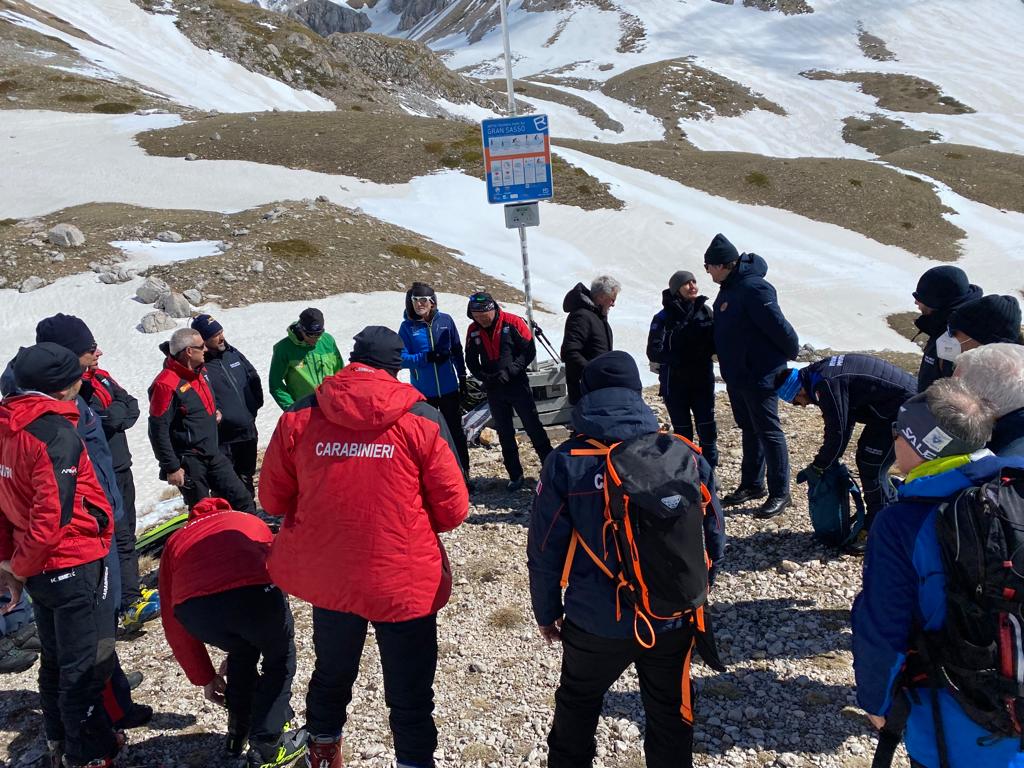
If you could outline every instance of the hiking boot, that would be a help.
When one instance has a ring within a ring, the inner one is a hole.
[[[844,553],[856,556],[865,556],[868,537],[868,530],[861,530],[852,540],[848,542],[841,548]]]
[[[511,493],[516,492],[523,488],[525,480],[524,476],[522,474],[517,478],[509,480],[506,486],[507,492]]]
[[[768,519],[773,518],[783,513],[791,505],[791,497],[787,495],[783,496],[772,496],[752,515],[758,519]]]
[[[250,726],[250,720],[248,716],[243,717],[229,710],[228,719],[227,736],[225,746],[227,751],[234,756],[241,756],[248,738]]]
[[[84,762],[71,762],[65,753],[59,765],[63,768],[112,768],[117,756],[128,741],[123,731],[113,731],[114,743],[111,754]],[[59,742],[62,750],[63,748],[63,742]],[[50,742],[47,742],[49,748]]]
[[[308,735],[304,728],[291,731],[286,731],[278,739],[268,742],[250,740],[250,748],[246,756],[247,762],[247,768],[278,768],[292,764],[307,751]]]
[[[159,593],[155,590],[146,590],[149,594],[132,603],[124,612],[122,619],[122,626],[129,632],[141,627],[145,623],[156,618],[160,615],[160,606]]]
[[[140,686],[144,679],[143,673],[136,671],[125,674],[126,680],[130,690],[135,690]]]
[[[115,729],[120,730],[124,730],[141,727],[148,724],[151,720],[153,716],[153,710],[150,706],[133,703],[123,717],[114,724]]]
[[[0,639],[0,673],[18,673],[23,672],[31,668],[38,658],[38,653],[22,650],[17,647],[10,637]]]
[[[325,736],[313,736],[309,738],[305,762],[305,768],[343,768],[342,746],[341,737]]]
[[[768,495],[766,489],[762,486],[740,486],[735,490],[722,498],[721,502],[724,507],[734,506],[763,498]]]
[[[37,652],[41,650],[41,644],[39,640],[36,626],[34,621],[24,625],[15,632],[10,635],[10,637],[16,647],[24,651],[32,651]]]

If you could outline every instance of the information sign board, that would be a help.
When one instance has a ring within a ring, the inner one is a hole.
[[[551,174],[550,141],[547,115],[535,115],[485,120],[481,124],[484,158],[486,163],[488,200],[492,204],[549,199],[554,194]]]

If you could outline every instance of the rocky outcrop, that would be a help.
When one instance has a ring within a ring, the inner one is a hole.
[[[411,29],[428,16],[447,7],[451,0],[390,0],[389,9],[394,13],[400,15],[399,30],[404,31]]]
[[[308,0],[292,8],[289,15],[301,22],[320,35],[326,37],[335,33],[349,33],[366,31],[371,25],[369,18],[364,14],[350,8],[336,4],[330,0]]]

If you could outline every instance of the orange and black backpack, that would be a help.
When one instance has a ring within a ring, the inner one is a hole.
[[[571,456],[604,456],[605,462],[603,489],[605,504],[600,553],[592,549],[574,530],[562,575],[562,588],[567,586],[576,548],[582,548],[598,568],[616,583],[616,620],[621,620],[623,604],[634,612],[634,635],[643,647],[652,648],[657,640],[652,621],[689,620],[694,627],[696,647],[707,664],[720,672],[725,669],[716,652],[706,605],[710,563],[705,548],[704,519],[712,495],[700,480],[698,448],[681,436],[659,431],[608,446],[594,439],[586,440],[590,447],[571,450]]]

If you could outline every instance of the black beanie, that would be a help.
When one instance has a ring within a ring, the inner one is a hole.
[[[631,355],[624,351],[611,351],[602,354],[590,361],[583,370],[580,386],[581,393],[585,394],[601,389],[614,387],[631,389],[637,392],[642,391],[642,384],[637,364]]]
[[[77,355],[65,346],[51,342],[42,342],[30,347],[21,348],[13,362],[13,368],[16,386],[22,390],[31,390],[50,395],[67,389],[82,377],[82,369]]]
[[[1021,310],[1018,302],[1013,296],[992,294],[965,304],[953,311],[949,320],[949,331],[960,331],[981,344],[1000,343],[1021,343]]]
[[[383,326],[367,326],[354,337],[355,344],[350,355],[350,361],[363,363],[395,374],[401,369],[404,344],[400,336],[392,330]]]
[[[704,255],[704,261],[705,265],[716,265],[720,266],[736,261],[740,258],[739,250],[723,235],[720,233],[713,238]]]
[[[325,327],[323,314],[319,309],[310,307],[302,311],[299,316],[299,327],[306,333],[314,335],[323,333]]]
[[[485,312],[497,309],[497,304],[491,295],[486,292],[478,292],[473,294],[469,298],[467,308],[467,316],[473,320],[472,312]]]
[[[53,316],[45,318],[36,325],[36,343],[51,342],[64,347],[79,356],[91,350],[96,343],[92,333],[84,321],[75,316],[59,313]]]
[[[684,270],[681,270],[674,273],[669,280],[669,289],[671,294],[676,294],[682,286],[696,279],[692,272]]]
[[[209,314],[200,314],[194,318],[191,324],[191,328],[200,334],[204,342],[215,336],[223,331],[223,326]]]
[[[913,297],[927,307],[936,310],[941,310],[950,307],[969,294],[971,286],[966,273],[958,267],[950,265],[944,265],[929,269],[920,277],[916,289],[913,293]]]

